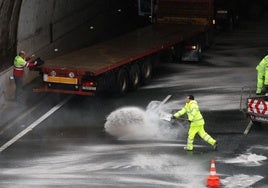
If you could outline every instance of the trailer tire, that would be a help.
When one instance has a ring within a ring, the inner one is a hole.
[[[118,71],[118,73],[116,78],[115,89],[114,87],[115,91],[115,94],[118,96],[122,96],[126,94],[128,90],[129,81],[128,79],[128,75],[126,69],[122,68]]]
[[[138,64],[134,63],[136,64],[131,65],[129,72],[129,87],[131,90],[135,90],[140,86],[141,82],[141,72],[139,68]]]
[[[141,80],[143,85],[148,84],[152,76],[152,64],[150,60],[151,59],[148,59],[142,63],[141,66]]]

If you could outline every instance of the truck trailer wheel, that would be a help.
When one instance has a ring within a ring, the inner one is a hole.
[[[125,95],[128,90],[128,85],[129,83],[127,71],[123,68],[121,68],[118,72],[115,85],[114,90],[115,88],[115,94],[119,96],[121,96]]]
[[[141,72],[139,68],[138,64],[134,64],[132,65],[131,66],[129,72],[129,85],[131,90],[135,90],[140,86],[141,82]]]
[[[141,78],[142,84],[148,84],[152,76],[152,62],[151,64],[150,59],[148,59],[142,63],[141,66]]]

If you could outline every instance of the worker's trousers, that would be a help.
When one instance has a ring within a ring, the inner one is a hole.
[[[14,76],[16,86],[15,95],[15,100],[19,101],[17,102],[22,102],[23,100],[23,77],[18,76]]]
[[[193,150],[193,147],[194,139],[197,133],[205,142],[206,142],[213,146],[216,142],[216,140],[211,137],[204,129],[204,121],[203,119],[195,122],[191,122],[189,131],[188,132],[187,146],[187,150]]]

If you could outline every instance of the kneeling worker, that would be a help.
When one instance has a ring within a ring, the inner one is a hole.
[[[186,98],[186,105],[180,110],[173,115],[173,118],[178,118],[186,113],[187,113],[188,119],[188,120],[190,123],[190,127],[188,133],[187,145],[184,149],[188,151],[192,151],[193,149],[193,145],[194,139],[196,134],[198,134],[201,138],[212,146],[214,150],[217,150],[217,144],[216,140],[211,137],[204,129],[204,125],[205,123],[202,114],[200,113],[198,104],[196,100],[194,100],[194,96],[192,95],[188,95]]]

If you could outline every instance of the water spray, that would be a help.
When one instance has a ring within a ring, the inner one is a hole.
[[[133,106],[120,108],[114,111],[106,117],[106,122],[104,126],[106,132],[113,136],[117,137],[118,139],[137,140],[145,140],[164,139],[173,140],[177,138],[181,132],[180,127],[178,126],[172,126],[171,121],[166,121],[160,118],[163,113],[169,114],[170,110],[169,106],[166,102],[172,97],[169,95],[162,101],[151,101],[147,106],[145,110],[141,108]]]

